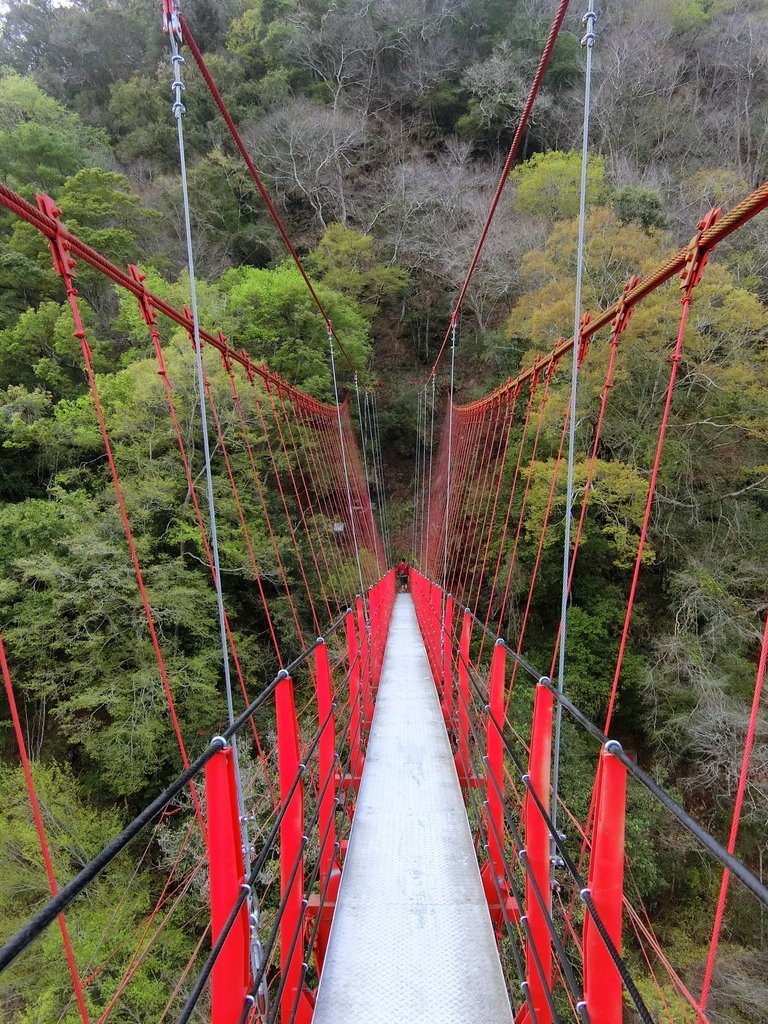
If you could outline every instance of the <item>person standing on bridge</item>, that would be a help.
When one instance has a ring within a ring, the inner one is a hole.
[[[401,592],[408,592],[409,567],[406,561],[403,558],[396,567],[396,574],[400,589]]]

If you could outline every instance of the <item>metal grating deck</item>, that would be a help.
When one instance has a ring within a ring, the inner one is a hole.
[[[436,691],[410,595],[398,595],[394,609],[363,776],[325,962],[312,1024],[511,1024],[512,1016],[462,797]]]

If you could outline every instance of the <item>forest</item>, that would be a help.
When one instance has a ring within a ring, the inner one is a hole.
[[[418,393],[437,354],[524,103],[553,11],[543,0],[183,0],[184,13],[350,357],[338,370],[346,394],[358,385],[377,393],[394,560],[410,556]],[[59,878],[70,878],[179,768],[126,551],[70,309],[43,238],[4,209],[0,214],[0,619]],[[768,594],[768,223],[764,213],[720,246],[697,291],[659,484],[646,566],[620,694],[617,727],[623,741],[721,842],[727,836]],[[710,206],[732,207],[768,177],[768,2],[762,0],[616,0],[598,11],[590,146],[584,309],[603,310],[618,298],[627,278],[655,267],[688,241]],[[0,6],[0,180],[29,200],[48,193],[72,231],[121,266],[138,264],[153,292],[183,308],[189,290],[168,51],[156,0],[12,0]],[[573,315],[584,56],[579,44],[583,11],[576,5],[565,22],[524,145],[464,304],[457,353],[456,400],[478,399],[570,332]],[[152,343],[135,303],[87,267],[76,278],[96,372],[122,468],[125,495],[178,690],[180,728],[195,749],[223,717],[214,594],[188,495],[164,429]],[[326,332],[191,58],[185,65],[185,126],[201,319],[312,397],[333,399]],[[653,295],[633,315],[604,432],[596,494],[570,615],[569,693],[595,721],[604,716],[612,663],[647,491],[654,407],[668,359],[677,295]],[[122,936],[141,931],[169,863],[185,857],[187,900],[167,922],[108,1018],[115,1024],[166,1020],[178,974],[199,940],[207,886],[173,816],[160,822],[140,864],[120,857],[69,916],[78,959],[95,969],[85,994],[97,1020],[124,973]],[[638,799],[628,840],[633,879],[670,959],[692,990],[700,987],[719,875],[675,832],[660,832],[649,804]],[[6,704],[0,701],[0,940],[13,933],[48,896]],[[762,913],[736,889],[729,899],[709,1015],[712,1024],[768,1023],[768,938]],[[273,674],[273,657],[224,468],[216,464],[223,578],[240,655],[254,689]],[[79,1021],[55,930],[42,938],[35,971],[10,971],[0,981],[0,1022],[42,1024]],[[568,384],[558,378],[537,459],[507,629],[515,632],[552,471]],[[737,854],[762,878],[768,849],[768,719],[760,715]],[[251,501],[244,512],[287,650],[299,639],[278,579],[277,549],[292,572],[288,517],[273,495],[277,548]],[[528,653],[536,664],[548,661],[556,615],[561,534],[554,530],[545,555],[539,613],[528,627]],[[194,451],[196,395],[187,335],[163,325],[162,341],[187,441]],[[576,483],[582,485],[605,358],[598,353],[581,381]],[[644,961],[636,958],[644,995],[663,1024],[694,1020],[657,994]],[[587,755],[574,739],[568,764],[576,807],[588,798]],[[213,392],[226,393],[226,373],[211,369]],[[438,416],[448,391],[444,365],[438,377]],[[558,488],[554,518],[562,517],[565,488]],[[235,446],[233,459],[245,468],[249,452]]]

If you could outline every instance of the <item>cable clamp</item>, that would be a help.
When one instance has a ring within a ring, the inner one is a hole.
[[[619,756],[624,753],[622,745],[618,740],[608,740],[604,746],[605,753],[610,755]]]
[[[591,334],[585,333],[586,329],[593,321],[593,315],[589,312],[584,312],[581,318],[579,332],[577,358],[579,368],[586,357],[591,339]]]
[[[580,890],[579,895],[582,901],[582,902],[586,903],[591,896],[591,892],[589,888],[585,887]]]
[[[713,248],[702,246],[702,238],[705,232],[719,220],[723,209],[719,207],[713,207],[697,225],[697,233],[692,239],[687,248],[684,266],[680,273],[680,287],[685,291],[684,300],[690,297],[691,292],[699,282]]]
[[[180,14],[178,0],[163,0],[163,32],[173,38],[180,46],[183,42],[183,38],[180,19]]]
[[[218,735],[211,738],[209,746],[214,747],[221,751],[228,749],[229,743],[227,739],[222,736]]]

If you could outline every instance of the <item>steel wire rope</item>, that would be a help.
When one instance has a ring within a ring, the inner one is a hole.
[[[384,545],[384,554],[385,566],[391,566],[392,562],[390,529],[386,489],[384,483],[383,448],[381,438],[377,399],[374,392],[366,392],[366,409],[370,400],[370,410],[371,434],[374,440],[374,462],[378,467],[376,476],[379,505],[379,519]]]
[[[427,498],[426,550],[425,555],[425,570],[432,578],[434,574],[430,556],[430,539],[432,531],[432,500],[433,478],[434,438],[434,429],[436,394],[436,381],[434,373],[431,378],[432,400],[431,404],[430,435],[429,464]]]
[[[206,404],[206,387],[199,322],[189,191],[183,121],[185,110],[182,97],[185,88],[181,75],[181,66],[185,62],[180,52],[180,28],[176,18],[170,17],[166,26],[171,53],[170,57],[173,73],[171,88],[173,95],[172,111],[175,120],[179,161],[183,216],[196,373],[209,525],[210,545],[214,562],[214,582],[228,719],[229,727],[233,725],[235,716],[225,612],[221,579],[221,572]],[[237,743],[233,735],[231,744],[235,782],[236,797],[246,874],[250,872],[250,846]],[[258,906],[252,903],[252,912],[258,915]],[[254,955],[254,945],[252,941],[250,955]]]
[[[324,321],[326,329],[331,331],[337,344],[350,369],[354,370],[355,366],[333,328],[332,322],[315,288],[268,192],[251,157],[199,48],[186,20],[180,12],[179,0],[172,0],[171,5],[183,37],[200,71],[204,81],[239,151],[269,213],[318,310]]]
[[[422,404],[421,389],[417,389],[416,399],[417,401],[415,465],[413,491],[413,503],[411,561],[415,565],[419,564],[419,512],[421,499],[420,488],[421,459]]]
[[[211,758],[227,744],[230,738],[240,732],[259,708],[272,696],[285,674],[290,675],[310,658],[321,639],[326,640],[344,623],[346,612],[328,628],[323,638],[317,639],[282,670],[219,736],[213,738],[204,750],[116,836],[105,845],[59,892],[57,897],[50,900],[12,936],[0,947],[0,973],[4,970],[47,928],[138,834],[163,811],[170,801],[180,794],[205,766]]]
[[[327,333],[329,349],[333,391],[335,399],[340,450],[343,465],[344,477],[350,522],[353,539],[355,558],[360,589],[359,593],[363,601],[365,611],[366,621],[368,616],[364,581],[356,528],[350,481],[339,394],[334,351],[334,335],[329,326]]]
[[[487,217],[479,238],[457,300],[453,310],[453,317],[457,316],[461,311],[466,294],[487,238],[505,186],[518,155],[526,132],[532,109],[548,67],[552,53],[569,6],[569,0],[560,0],[547,38],[506,159],[495,192]],[[433,377],[451,334],[451,327],[449,326],[435,360],[431,372]]]
[[[367,449],[369,433],[364,419],[359,386],[358,374],[355,370],[354,377],[354,384],[362,449],[368,506],[371,520],[372,534],[375,538],[376,529],[373,505],[371,498],[371,482],[369,470]],[[383,570],[381,564],[380,551],[376,548],[375,552],[377,564],[380,574]]]
[[[457,324],[454,318],[451,327],[451,356],[447,414],[447,454],[445,516],[444,523],[443,564],[443,589],[441,625],[441,651],[444,651],[445,620],[446,612],[446,593],[448,586],[447,574],[448,570],[449,522],[450,497],[451,493],[453,428],[453,401],[455,382],[455,361]]]
[[[51,896],[57,897],[59,890],[39,800],[16,701],[15,694],[2,636],[0,634],[0,665],[14,733],[21,761],[29,801]],[[89,1024],[89,1016],[82,985],[65,917],[63,911],[57,917],[68,968],[79,1013],[84,1024]]]
[[[391,568],[392,562],[392,530],[389,510],[387,490],[385,484],[384,461],[383,456],[384,448],[382,438],[381,418],[379,408],[378,396],[374,392],[371,397],[373,420],[377,442],[380,472],[380,479],[383,504],[383,511],[386,528],[386,559],[387,563]]]
[[[283,820],[291,808],[294,796],[309,769],[309,762],[316,752],[322,735],[333,717],[336,704],[332,704],[331,709],[316,731],[304,755],[304,759],[281,802],[275,818],[250,871],[246,875],[239,894],[229,912],[199,974],[196,979],[179,1016],[177,1024],[185,1024],[189,1020],[228,938],[247,899],[265,865],[275,843]],[[317,811],[319,815],[320,801],[327,788],[329,781],[334,777],[332,765],[317,802]]]
[[[584,20],[586,31],[581,44],[586,47],[580,188],[573,331],[574,343],[572,351],[566,488],[560,628],[559,658],[557,683],[559,691],[564,692],[566,663],[567,631],[573,506],[577,391],[581,341],[579,337],[582,314],[582,287],[584,268],[589,134],[590,123],[592,70],[596,15],[593,0],[589,0]],[[555,715],[553,767],[552,772],[551,816],[555,829],[557,828],[562,730],[562,707],[558,701]]]

